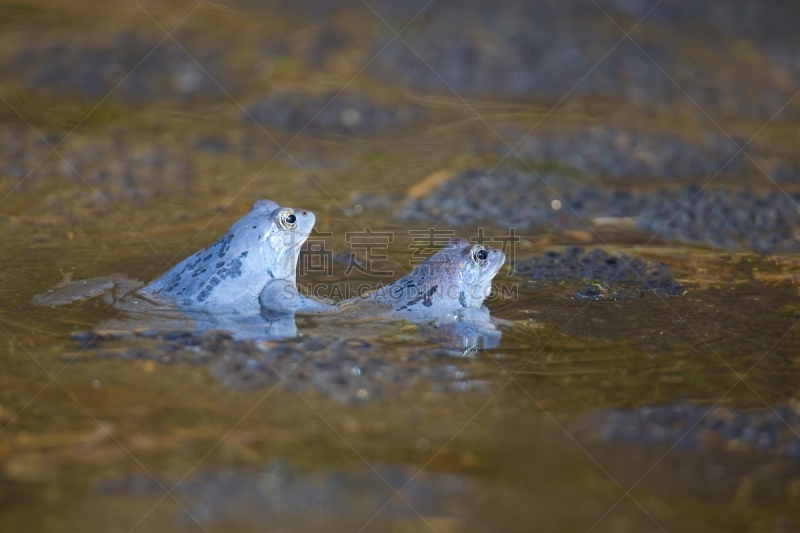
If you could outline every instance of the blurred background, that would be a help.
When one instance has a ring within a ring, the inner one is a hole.
[[[273,1],[30,0],[0,2],[0,414],[0,527],[5,531],[530,531],[799,531],[800,523],[799,283],[800,269],[800,5],[791,1],[561,0],[484,2],[435,0]],[[188,334],[82,344],[70,336],[114,315],[99,302],[55,310],[30,308],[30,298],[58,281],[121,273],[147,282],[215,239],[262,197],[312,210],[336,265],[331,276],[303,274],[300,284],[381,282],[342,273],[355,252],[346,236],[371,230],[393,233],[386,264],[398,278],[410,270],[415,232],[432,228],[500,244],[512,227],[519,238],[498,280],[518,288],[517,297],[488,302],[493,315],[510,322],[499,346],[464,359],[399,324],[376,330],[330,328],[312,321],[297,323],[308,343],[268,346],[287,379],[253,362],[251,347],[228,338]]]

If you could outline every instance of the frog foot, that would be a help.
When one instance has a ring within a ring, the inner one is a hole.
[[[271,315],[289,314],[316,315],[340,312],[340,308],[330,303],[311,298],[300,293],[296,288],[293,282],[285,280],[274,280],[267,284],[259,296],[259,302],[263,313],[267,313]]]

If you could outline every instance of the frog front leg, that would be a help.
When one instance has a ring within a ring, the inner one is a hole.
[[[313,299],[300,293],[292,282],[284,280],[273,280],[266,285],[258,298],[263,312],[272,315],[290,314],[313,315],[325,314],[339,312],[340,308],[330,303]]]

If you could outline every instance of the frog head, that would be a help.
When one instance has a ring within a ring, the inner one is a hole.
[[[395,310],[412,313],[419,311],[429,315],[442,311],[455,311],[461,309],[479,309],[490,292],[492,280],[505,261],[505,255],[501,250],[485,247],[480,244],[472,244],[464,239],[456,238],[450,240],[443,249],[427,258],[408,275],[378,290],[369,297],[370,300],[386,302],[391,304]]]
[[[213,243],[185,259],[169,271],[142,289],[140,293],[156,297],[165,296],[173,298],[182,304],[192,307],[206,307],[210,306],[233,307],[258,305],[258,297],[264,287],[273,280],[282,279],[294,284],[296,280],[296,269],[301,246],[307,240],[315,221],[314,214],[310,211],[297,208],[283,207],[270,200],[259,200],[253,206],[249,213],[233,224],[227,232]]]

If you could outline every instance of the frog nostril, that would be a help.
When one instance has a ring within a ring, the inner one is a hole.
[[[305,216],[307,216],[307,211],[302,211],[302,215]]]

